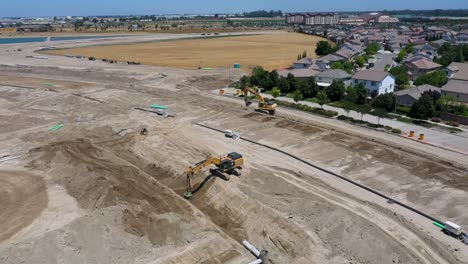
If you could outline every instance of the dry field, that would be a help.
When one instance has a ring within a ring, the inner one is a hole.
[[[298,54],[306,50],[310,56],[315,57],[314,50],[317,42],[323,38],[295,33],[282,33],[280,34],[245,36],[238,36],[208,39],[197,39],[123,45],[99,46],[48,51],[44,53],[51,54],[64,55],[66,54],[92,56],[100,59],[104,58],[122,61],[137,61],[145,64],[192,69],[199,66],[216,68],[221,67],[226,67],[235,63],[240,63],[243,69],[259,65],[271,70],[290,66],[291,62],[295,60]]]

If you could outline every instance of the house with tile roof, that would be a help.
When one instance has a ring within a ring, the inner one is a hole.
[[[407,61],[405,64],[408,68],[411,80],[416,81],[417,78],[426,74],[433,72],[442,68],[443,66],[439,64],[435,63],[430,60],[426,59],[417,59],[419,60]]]

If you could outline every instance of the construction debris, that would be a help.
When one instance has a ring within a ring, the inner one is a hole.
[[[150,108],[157,109],[167,109],[167,107],[165,106],[154,104],[150,106],[152,107]]]
[[[242,242],[245,247],[256,257],[258,258],[257,260],[249,263],[250,264],[256,263],[260,263],[267,264],[268,262],[268,257],[267,259],[268,251],[266,250],[262,250],[260,251],[251,244],[246,240],[243,240]]]
[[[149,112],[157,114],[160,116],[163,116],[165,118],[171,117],[175,117],[175,116],[163,110],[158,110],[160,109],[154,110],[147,109],[141,108],[133,108],[137,110]]]
[[[230,130],[226,130],[225,132],[225,136],[229,138],[231,138],[235,140],[239,140],[241,137],[240,133],[234,132]]]
[[[59,124],[55,126],[48,129],[48,131],[55,131],[60,129],[65,125],[63,124]]]

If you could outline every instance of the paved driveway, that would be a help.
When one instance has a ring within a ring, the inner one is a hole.
[[[375,66],[371,69],[374,70],[384,71],[386,65],[392,65],[394,61],[393,62],[393,57],[395,57],[398,55],[391,53],[379,53],[375,55],[375,56],[377,60],[375,63]]]

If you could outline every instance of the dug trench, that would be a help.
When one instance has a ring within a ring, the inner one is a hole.
[[[260,170],[254,168],[260,165],[249,165],[245,172],[248,176],[240,179],[234,178],[228,183],[215,178],[203,187],[190,202],[194,205],[226,234],[238,242],[244,239],[248,239],[260,247],[268,249],[271,253],[272,263],[320,263],[331,258],[338,262],[357,260],[361,263],[372,262],[379,257],[375,252],[387,252],[390,257],[381,263],[417,263],[419,258],[410,250],[363,217],[355,214],[351,211],[329,203],[324,199],[316,196],[312,193],[305,193],[298,191],[283,178],[291,177],[281,168],[268,169],[265,167]],[[191,136],[182,134],[169,136],[154,149],[144,149],[146,139],[135,140],[138,138],[133,136],[128,140],[107,144],[115,154],[132,164],[141,168],[158,180],[171,188],[181,197],[184,191],[184,166],[170,167],[167,162],[156,157],[181,155],[188,159],[196,160],[203,156],[209,156],[209,151],[187,150],[191,140],[185,140]],[[327,225],[329,217],[340,220],[337,225]],[[296,220],[290,220],[286,217],[291,213],[301,216]],[[174,138],[183,139],[178,141],[176,153],[172,143]],[[204,174],[197,177],[195,188],[203,179]],[[324,188],[325,184],[317,180],[313,184]],[[277,174],[285,174],[278,177],[270,177]],[[285,191],[288,195],[276,195]],[[296,173],[294,177],[304,178]],[[347,239],[355,236],[357,240]],[[308,201],[306,207],[303,201]],[[351,196],[348,200],[354,200]]]
[[[179,183],[182,179],[170,169],[154,166],[150,163],[140,168],[135,165],[143,157],[137,157],[129,151],[123,154],[121,148],[133,149],[136,136],[132,135],[116,143],[108,141],[99,146],[86,140],[77,140],[54,143],[34,149],[30,153],[31,161],[28,168],[51,176],[50,184],[58,184],[64,186],[69,194],[76,199],[82,209],[96,211],[123,206],[122,221],[124,231],[138,237],[148,239],[155,248],[171,246],[171,247],[182,248],[197,244],[197,240],[209,233],[215,233],[226,247],[215,252],[216,258],[205,251],[214,249],[202,246],[198,248],[200,258],[206,258],[203,263],[229,263],[249,256],[248,252],[241,248],[241,239],[250,239],[271,250],[272,263],[310,263],[313,245],[308,241],[307,236],[300,228],[278,216],[272,211],[252,201],[242,193],[229,190],[224,184],[218,181],[212,181],[197,194],[197,198],[191,204],[183,199]],[[174,263],[190,263],[187,256],[171,258]],[[172,190],[161,183],[159,178],[176,188]],[[264,237],[259,241],[256,236],[261,237],[260,230]],[[118,147],[114,149],[108,147],[113,145]],[[260,217],[265,221],[257,221]],[[220,192],[224,198],[220,199]]]

